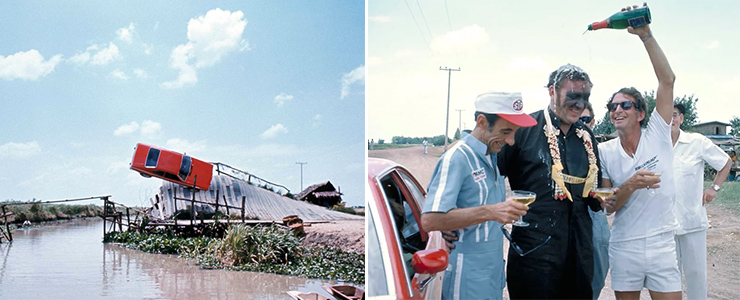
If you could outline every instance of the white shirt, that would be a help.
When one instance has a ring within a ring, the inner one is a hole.
[[[673,212],[674,201],[673,158],[673,148],[670,127],[658,113],[656,108],[651,116],[646,129],[642,131],[635,154],[631,158],[626,152],[621,145],[619,137],[598,145],[601,161],[602,178],[610,179],[614,187],[618,187],[640,170],[645,169],[661,175],[660,188],[648,190],[644,188],[635,190],[624,205],[617,211],[613,222],[610,242],[619,242],[648,237],[675,230],[679,227]],[[652,190],[655,194],[651,195]]]
[[[702,230],[708,228],[706,209],[702,204],[703,190],[704,161],[717,170],[723,169],[730,156],[702,134],[680,131],[677,142],[674,147],[674,173],[676,189],[676,203],[674,207],[674,213],[680,225],[677,234],[684,234]]]

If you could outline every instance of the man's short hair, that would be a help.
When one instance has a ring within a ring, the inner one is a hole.
[[[589,75],[582,69],[574,65],[570,64],[567,64],[560,67],[549,75],[549,79],[548,83],[546,87],[554,86],[555,90],[559,90],[562,85],[563,79],[568,79],[572,81],[584,81],[588,82],[590,88],[592,88],[593,84],[590,79]]]
[[[490,132],[498,119],[499,119],[499,116],[495,114],[489,114],[478,111],[476,111],[475,114],[475,120],[477,120],[478,115],[484,115],[486,118],[489,124],[488,132],[489,131]]]
[[[681,114],[685,114],[685,112],[686,110],[684,105],[680,103],[674,103],[674,108],[678,109],[680,113]]]
[[[636,106],[637,111],[642,111],[647,113],[647,103],[645,99],[642,95],[636,88],[632,87],[624,87],[619,90],[612,95],[607,104],[608,108],[611,104],[614,97],[618,94],[623,94],[628,95],[634,98],[637,105]],[[646,115],[640,122],[640,127],[646,127],[649,116]]]

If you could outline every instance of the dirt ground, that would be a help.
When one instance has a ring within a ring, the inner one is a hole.
[[[365,254],[365,226],[364,219],[360,220],[349,220],[331,221],[327,223],[312,223],[311,226],[305,226],[304,230],[307,234],[302,244],[308,247],[316,245],[324,245],[341,249],[345,251],[361,254]]]
[[[707,232],[707,255],[708,299],[740,299],[740,215],[732,211],[710,203],[707,207],[710,223],[710,227]],[[368,156],[388,159],[396,162],[406,167],[425,188],[428,184],[435,166],[438,159],[444,151],[443,147],[429,147],[429,155],[424,155],[421,146],[415,147],[369,151]],[[599,299],[615,299],[613,291],[610,287],[610,278],[607,277],[605,287],[602,291]],[[648,292],[645,288],[641,294],[641,299],[650,299]],[[504,291],[504,299],[508,299],[508,292]],[[508,249],[508,244],[505,242],[505,253]],[[740,194],[737,198],[740,202]],[[684,293],[683,299],[687,299]]]

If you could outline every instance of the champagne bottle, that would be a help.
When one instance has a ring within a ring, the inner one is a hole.
[[[621,11],[600,22],[595,22],[589,25],[588,26],[588,30],[594,30],[606,28],[619,29],[625,29],[629,26],[635,28],[643,26],[651,23],[651,15],[648,6],[644,6],[639,8],[629,10]]]

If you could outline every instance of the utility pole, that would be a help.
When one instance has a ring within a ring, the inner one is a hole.
[[[306,162],[296,162],[296,164],[300,164],[301,165],[300,169],[301,167],[301,191],[303,191],[303,165],[308,163]]]
[[[448,88],[447,103],[446,118],[445,133],[443,139],[444,137],[444,151],[447,151],[448,141],[447,134],[448,134],[449,112],[450,87],[451,77],[451,71],[460,71],[460,68],[454,69],[447,68],[447,67],[443,68],[440,66],[439,70],[448,71]]]
[[[459,112],[459,126],[458,131],[459,129],[460,136],[462,136],[461,119],[461,112],[466,110],[457,109],[455,110]]]

